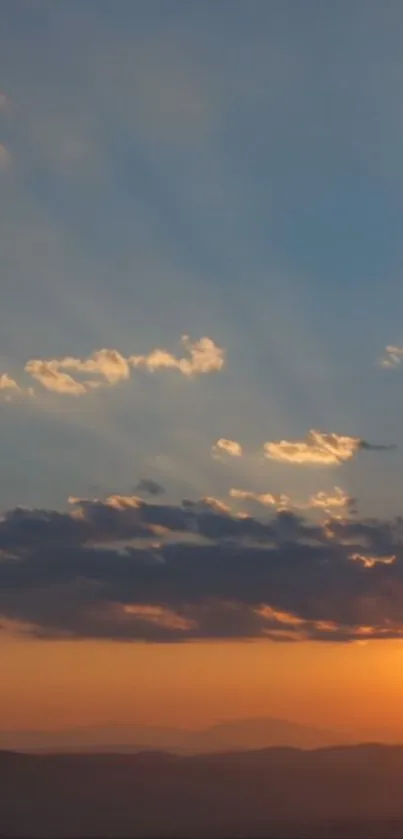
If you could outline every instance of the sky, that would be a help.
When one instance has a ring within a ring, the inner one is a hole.
[[[385,731],[402,739],[403,571],[402,515],[403,463],[403,289],[402,281],[403,125],[403,8],[400,2],[292,0],[189,0],[58,0],[3,0],[0,6],[0,452],[0,646],[7,677],[0,699],[3,728],[56,727],[107,720],[196,725],[236,716],[278,716],[345,730]]]

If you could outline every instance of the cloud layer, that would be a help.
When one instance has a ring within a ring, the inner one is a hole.
[[[148,503],[134,496],[113,495],[101,500],[72,498],[70,512],[15,508],[0,519],[0,615],[4,622],[17,622],[23,631],[41,637],[83,637],[172,642],[210,638],[266,638],[279,641],[345,641],[403,636],[403,518],[385,522],[376,519],[350,520],[328,519],[325,526],[313,524],[289,511],[279,511],[264,522],[231,514],[228,508],[211,498],[179,505]]]

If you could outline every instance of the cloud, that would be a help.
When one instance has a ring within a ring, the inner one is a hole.
[[[193,343],[184,335],[182,342],[190,357],[177,358],[165,350],[157,349],[146,355],[125,357],[115,349],[102,349],[95,351],[85,359],[69,356],[58,359],[30,359],[23,369],[46,389],[60,394],[78,396],[88,393],[95,388],[114,385],[130,378],[132,368],[137,368],[152,372],[161,369],[175,369],[187,377],[211,373],[221,370],[224,364],[224,351],[214,343],[212,339],[205,337]],[[89,379],[75,379],[71,372],[94,377]]]
[[[9,375],[5,373],[0,375],[0,391],[4,391],[6,398],[10,398],[12,394],[20,393],[20,389],[16,381],[9,376]]]
[[[32,359],[25,364],[25,371],[28,373],[47,390],[61,394],[78,396],[87,393],[86,385],[77,381],[67,373],[61,372],[60,368],[60,364],[57,360],[45,361],[36,359]]]
[[[0,374],[0,399],[3,401],[10,402],[14,400],[14,398],[29,397],[34,397],[33,388],[24,389],[19,386],[17,382],[6,373],[3,374]]]
[[[140,479],[134,491],[151,495],[159,495],[164,493],[164,487],[160,484],[152,479],[146,478]]]
[[[374,568],[377,564],[382,565],[390,565],[396,561],[396,555],[384,556],[372,556],[364,555],[359,553],[355,553],[350,556],[350,559],[357,562],[361,562],[365,568]]]
[[[313,526],[290,511],[275,512],[265,523],[233,516],[212,498],[176,505],[150,504],[134,496],[111,495],[104,500],[72,498],[70,511],[15,508],[0,518],[0,619],[19,623],[21,630],[39,637],[102,638],[132,641],[169,642],[215,638],[265,638],[281,642],[311,639],[319,641],[346,641],[403,636],[403,519],[384,520],[329,521],[326,527]],[[161,535],[157,550],[155,544],[156,527]],[[190,539],[171,540],[175,533]],[[195,532],[204,537],[203,541],[194,541]],[[164,541],[164,529],[172,538]]]
[[[345,514],[355,511],[355,500],[340,488],[335,486],[333,493],[320,491],[313,495],[305,502],[292,501],[290,497],[284,494],[261,493],[233,488],[229,493],[231,497],[243,500],[252,501],[266,507],[274,507],[278,510],[288,510],[292,509],[301,510],[322,510],[327,513],[330,513],[336,509]]]
[[[331,493],[320,491],[310,497],[306,507],[308,509],[320,509],[330,514],[335,509],[345,514],[355,512],[356,503],[356,499],[348,495],[344,490],[339,487],[335,487],[333,492]]]
[[[69,357],[60,360],[54,363],[58,364],[59,369],[67,369],[74,370],[81,373],[97,375],[104,379],[108,384],[113,384],[129,378],[130,374],[130,369],[128,360],[123,357],[117,350],[104,348],[95,352],[85,360]]]
[[[269,507],[273,506],[279,509],[287,509],[292,505],[289,497],[283,494],[278,495],[274,495],[270,493],[260,493],[232,488],[229,493],[231,497],[244,500],[254,501],[264,506]]]
[[[352,459],[360,450],[389,450],[396,447],[392,445],[374,445],[360,438],[340,435],[333,433],[322,432],[310,429],[304,441],[286,441],[268,442],[264,444],[265,458],[296,464],[320,466],[338,465],[345,461]]]
[[[242,446],[236,441],[224,438],[219,438],[216,442],[212,447],[212,456],[219,459],[222,455],[222,453],[226,454],[232,457],[240,457],[243,453]]]
[[[380,362],[382,367],[387,368],[394,368],[400,365],[403,358],[403,347],[389,345],[386,346],[384,355]]]
[[[231,511],[229,506],[222,501],[212,496],[206,496],[197,501],[193,501],[189,499],[185,499],[182,501],[182,505],[185,509],[195,511],[193,512],[208,511],[223,514],[230,514]]]
[[[192,343],[188,335],[184,335],[181,340],[184,347],[190,357],[177,358],[165,350],[157,349],[146,356],[131,356],[128,360],[133,367],[142,367],[153,373],[157,369],[171,368],[179,370],[184,375],[190,377],[197,374],[204,374],[221,370],[224,365],[224,350],[216,345],[214,341],[208,337],[204,337],[197,341]]]
[[[396,444],[375,444],[369,443],[365,440],[361,440],[359,448],[365,451],[389,451],[394,450],[397,448]]]

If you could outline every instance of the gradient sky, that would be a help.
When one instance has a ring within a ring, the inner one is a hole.
[[[0,639],[7,677],[0,696],[3,727],[71,724],[103,719],[196,724],[228,716],[269,714],[340,727],[386,728],[402,737],[403,548],[399,523],[403,487],[403,7],[399,1],[339,0],[3,0],[0,5],[0,615],[5,623]],[[127,546],[153,556],[160,538],[160,561],[170,568],[187,545],[193,578],[154,595],[150,580],[133,579],[128,569],[127,590],[145,588],[140,600],[134,597],[133,628],[117,632],[117,616],[107,611],[122,603],[123,578],[111,588],[109,566],[101,583],[105,608],[91,625],[88,554],[99,567],[120,559]],[[252,629],[249,615],[234,619],[234,624],[196,609],[211,609],[207,596],[244,605],[226,560],[242,554],[242,585],[251,590],[264,584],[266,571],[248,570],[250,540],[292,565],[273,574],[261,602],[277,612],[269,616],[294,634],[293,643],[276,643],[265,625]],[[206,583],[197,549],[225,552],[224,569]],[[183,639],[149,635],[147,626],[178,630],[175,619],[204,626]],[[311,537],[333,572],[319,584],[317,556],[305,558]],[[305,584],[293,565],[300,550],[309,566]],[[69,527],[89,527],[69,543]],[[172,524],[173,516],[190,513],[184,527]],[[363,620],[360,596],[372,599]],[[337,609],[331,598],[334,585],[340,601]]]

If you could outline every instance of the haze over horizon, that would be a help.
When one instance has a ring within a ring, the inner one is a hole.
[[[290,721],[268,718],[239,720],[229,719],[204,727],[187,727],[130,725],[109,723],[62,729],[24,730],[17,731],[0,728],[0,750],[40,753],[44,752],[125,753],[154,750],[180,754],[200,754],[277,747],[287,747],[311,749],[334,745],[349,744],[360,741],[351,734],[301,725]]]
[[[349,4],[288,0],[136,0],[2,0],[0,7],[0,459],[0,715],[2,731],[62,731],[114,721],[118,725],[204,729],[218,721],[272,719],[362,739],[403,742],[403,292],[402,275],[403,5],[395,1],[353,0]]]

